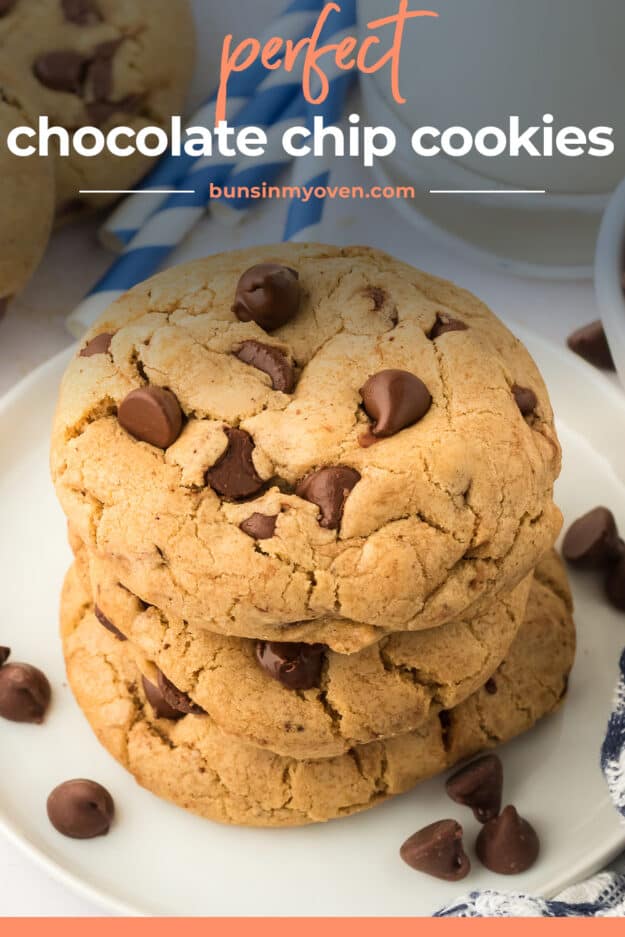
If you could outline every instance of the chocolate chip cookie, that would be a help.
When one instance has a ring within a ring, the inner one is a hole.
[[[540,566],[525,620],[507,658],[487,684],[458,707],[435,716],[411,733],[357,747],[338,757],[322,760],[293,760],[253,746],[223,732],[208,715],[181,712],[172,702],[166,686],[155,686],[144,680],[125,644],[101,626],[75,567],[67,578],[62,603],[62,629],[69,680],[78,702],[103,745],[150,791],[200,815],[225,823],[277,827],[324,821],[367,809],[472,755],[529,729],[535,722],[558,707],[565,694],[574,655],[575,637],[568,587],[552,557],[549,570]]]
[[[325,758],[344,753],[353,746],[411,731],[424,723],[435,712],[455,706],[484,684],[504,659],[524,619],[532,577],[528,577],[509,594],[501,594],[486,611],[470,620],[462,619],[439,628],[417,632],[392,634],[353,655],[337,654],[322,644],[287,643],[250,640],[213,634],[203,629],[195,632],[182,620],[168,619],[158,608],[146,606],[114,580],[101,563],[93,562],[91,572],[93,583],[86,581],[96,603],[96,615],[101,625],[126,643],[125,653],[132,654],[142,674],[154,685],[163,676],[229,734],[282,755],[298,758]]]
[[[24,79],[34,101],[37,115],[47,115],[51,125],[74,131],[87,125],[106,130],[119,123],[138,131],[145,126],[166,126],[171,116],[182,112],[194,64],[194,27],[189,0],[16,0],[0,9],[0,39],[3,67]],[[57,160],[57,205],[61,216],[87,203],[99,207],[111,200],[101,196],[79,196],[79,189],[123,189],[132,187],[148,170],[151,160],[137,153],[120,158],[105,150],[102,154],[90,157],[71,154]]]
[[[312,644],[330,623],[348,633],[352,621],[384,631],[414,631],[439,626],[518,584],[552,545],[562,522],[551,493],[560,468],[560,452],[548,396],[537,368],[521,343],[473,296],[369,248],[292,244],[246,250],[205,259],[158,275],[114,304],[86,338],[64,378],[53,436],[52,471],[63,509],[88,549],[112,562],[118,581],[146,603],[171,616],[218,633],[285,641],[305,623]]]
[[[53,162],[37,156],[21,157],[12,154],[5,144],[12,130],[19,127],[33,127],[35,105],[21,82],[0,69],[0,139],[4,142],[0,151],[0,192],[1,196],[0,239],[2,247],[0,251],[0,318],[5,304],[24,287],[41,260],[47,246],[54,216],[55,192],[54,167]]]

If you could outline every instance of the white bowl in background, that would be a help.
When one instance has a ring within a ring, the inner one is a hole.
[[[609,204],[602,223],[597,246],[595,262],[595,285],[597,300],[601,316],[612,353],[621,381],[625,387],[625,296],[623,288],[623,279],[625,248],[625,179],[616,190]]]

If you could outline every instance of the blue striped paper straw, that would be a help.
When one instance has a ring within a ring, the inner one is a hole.
[[[307,201],[295,198],[290,204],[283,237],[285,241],[298,241],[315,240],[317,231],[322,219],[325,203],[325,198],[312,197]],[[347,95],[355,76],[354,72],[338,72],[331,78],[329,92],[325,102],[319,105],[310,104],[307,109],[307,126],[312,132],[314,116],[322,115],[327,126],[338,123],[343,115]],[[324,187],[328,185],[335,156],[318,157],[312,155],[296,158],[293,185],[307,188]],[[355,0],[344,0],[341,11],[328,21],[321,39],[325,42],[343,32],[353,31],[356,20],[356,11]]]
[[[197,158],[184,154],[180,156],[170,155],[164,158],[139,186],[136,194],[129,196],[109,217],[101,229],[101,241],[110,249],[121,251],[130,243],[149,218],[163,205],[167,195],[157,194],[165,190],[181,188],[180,182],[191,170]],[[269,74],[259,59],[244,71],[233,74],[229,82],[228,109],[229,121],[244,125],[240,119],[242,113],[247,112],[247,124],[260,124],[261,120],[248,112],[248,106]],[[323,6],[324,0],[290,0],[283,14],[263,34],[260,39],[261,45],[275,36],[296,41],[307,35]],[[188,126],[203,126],[211,128],[215,126],[217,89],[190,119]]]

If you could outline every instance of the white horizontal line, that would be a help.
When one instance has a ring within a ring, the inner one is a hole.
[[[140,195],[175,195],[196,194],[196,190],[187,189],[179,190],[128,190],[93,190],[81,189],[78,194],[96,195],[100,194],[105,195],[113,194]]]
[[[546,194],[548,190],[542,189],[452,189],[431,189],[429,194],[463,194],[486,195],[535,195]]]

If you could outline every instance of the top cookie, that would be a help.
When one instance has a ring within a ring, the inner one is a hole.
[[[172,115],[181,113],[194,68],[194,25],[188,0],[4,0],[0,5],[0,39],[3,67],[23,80],[36,105],[36,114],[48,116],[51,125],[59,125],[71,131],[87,125],[107,128],[118,122],[138,130],[146,126],[164,126]],[[79,189],[113,189],[131,187],[148,169],[152,160],[139,154],[118,158],[105,151],[101,155],[90,157],[74,155],[58,159],[57,204],[61,213],[75,211],[81,203],[106,204],[103,196],[79,197]]]
[[[64,378],[53,436],[52,469],[60,500],[79,538],[114,564],[120,582],[147,603],[198,626],[221,633],[288,640],[290,624],[348,619],[388,631],[434,628],[520,581],[555,541],[561,518],[551,499],[560,464],[560,453],[546,388],[527,351],[482,303],[467,293],[369,248],[281,245],[216,256],[167,271],[131,291],[109,309],[87,338]],[[257,263],[279,267],[248,272]]]

